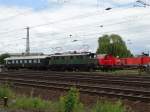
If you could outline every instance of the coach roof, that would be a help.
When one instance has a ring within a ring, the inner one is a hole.
[[[44,59],[49,57],[51,56],[42,55],[44,56],[24,56],[12,57],[7,58],[4,60],[15,60],[28,59]]]
[[[56,56],[85,56],[91,54],[93,53],[75,53],[73,54],[69,53],[71,54],[68,53],[64,54],[66,53],[62,54],[55,54],[51,55],[51,57]]]

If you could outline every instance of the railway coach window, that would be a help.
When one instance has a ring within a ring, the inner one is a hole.
[[[11,61],[8,61],[5,63],[10,64],[11,64]]]
[[[29,60],[30,65],[32,62],[32,60]]]
[[[24,63],[27,63],[27,60],[24,60]]]
[[[22,60],[20,60],[21,65],[22,64]]]
[[[37,63],[37,60],[35,59],[34,58],[33,63]]]
[[[16,61],[12,60],[12,64],[16,63],[14,62]]]
[[[40,59],[38,59],[38,63],[40,63]]]
[[[18,60],[16,60],[16,64],[18,64]]]

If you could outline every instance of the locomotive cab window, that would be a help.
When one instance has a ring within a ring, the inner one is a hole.
[[[96,57],[96,55],[94,54],[90,54],[90,59],[92,59]]]

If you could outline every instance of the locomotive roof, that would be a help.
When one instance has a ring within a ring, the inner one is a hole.
[[[51,56],[47,56],[43,55],[45,56],[19,56],[6,58],[5,60],[13,60],[26,59],[42,59],[50,57]]]

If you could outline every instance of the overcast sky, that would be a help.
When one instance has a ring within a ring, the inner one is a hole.
[[[139,54],[144,51],[147,52],[150,50],[150,21],[150,7],[142,7],[143,5],[139,3],[136,3],[136,0],[0,0],[0,53],[9,52],[13,53],[24,52],[26,43],[26,26],[32,27],[30,29],[30,42],[31,52],[41,52],[48,53],[72,51],[74,50],[79,51],[83,51],[87,50],[95,52],[97,48],[97,39],[104,34],[118,34],[122,36],[128,47],[134,54]],[[148,4],[150,4],[149,0],[142,0]],[[113,10],[104,10],[109,7]]]

